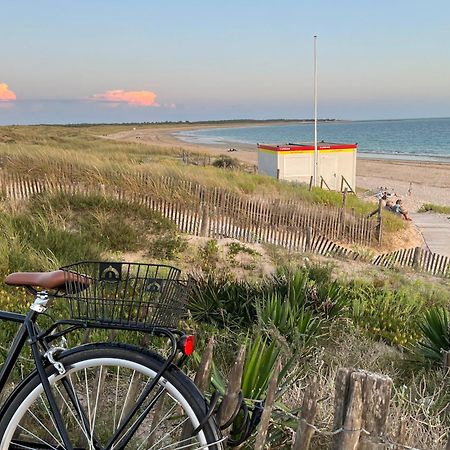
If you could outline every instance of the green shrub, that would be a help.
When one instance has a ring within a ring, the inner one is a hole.
[[[58,194],[53,196],[47,195],[39,195],[32,199],[26,211],[0,214],[0,246],[4,246],[8,261],[4,271],[19,270],[44,270],[80,260],[99,260],[105,252],[142,251],[147,255],[159,259],[172,259],[186,248],[186,241],[178,234],[175,224],[142,206],[94,195],[89,196]]]
[[[232,267],[240,267],[245,270],[252,270],[256,268],[258,259],[261,256],[259,252],[245,245],[238,242],[232,242],[227,245],[227,258],[229,262]]]
[[[219,248],[216,239],[210,239],[202,246],[198,250],[199,257],[202,270],[206,273],[213,272],[217,267],[219,260]]]
[[[370,285],[351,285],[347,290],[348,299],[351,303],[351,315],[354,323],[359,327],[364,330],[372,337],[384,340],[387,343],[405,346],[416,343],[419,336],[419,326],[417,318],[422,312],[425,306],[423,300],[411,294],[411,292],[400,290],[396,291],[385,288],[376,288]]]
[[[195,282],[189,303],[189,311],[195,321],[211,323],[218,327],[231,327],[235,328],[244,327],[249,327],[254,321],[256,316],[255,305],[255,300],[260,294],[260,288],[245,281],[238,281],[232,280],[225,276],[222,277],[209,274],[205,277],[200,278]]]
[[[226,155],[222,155],[214,161],[212,165],[215,167],[221,168],[232,169],[238,169],[242,166],[239,160]]]
[[[310,344],[314,337],[317,337],[320,333],[323,321],[320,317],[314,315],[312,311],[301,304],[291,302],[288,298],[282,298],[276,293],[272,293],[265,298],[259,301],[256,306],[258,321],[262,329],[269,330],[269,335],[271,327],[275,327],[279,334],[288,340],[298,345],[300,343],[304,345]]]
[[[425,212],[429,212],[429,211],[442,214],[450,214],[450,206],[438,205],[430,203],[425,203],[420,207],[421,208],[417,211],[422,213]]]
[[[443,352],[450,350],[450,314],[447,309],[439,307],[429,309],[425,312],[422,320],[419,325],[423,336],[422,337],[418,344],[418,348],[421,354],[426,358],[436,363],[442,363]]]

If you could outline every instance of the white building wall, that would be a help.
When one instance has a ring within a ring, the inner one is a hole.
[[[313,168],[314,163],[313,158],[310,153],[294,153],[290,154],[280,154],[280,159],[282,163],[283,169],[283,179],[290,181],[294,181],[298,182],[309,183]]]
[[[314,171],[314,152],[296,153],[270,152],[258,150],[258,166],[259,172],[275,177],[277,177],[277,170],[279,170],[279,179],[290,181],[300,182],[309,184]],[[341,178],[343,175],[354,191],[356,187],[356,149],[353,151],[319,152],[319,165],[318,182],[320,186],[321,175],[331,190],[340,190],[341,186]]]
[[[350,152],[324,152],[319,154],[319,185],[322,176],[329,188],[333,190],[340,190],[342,178],[343,175],[353,190],[355,190],[356,184],[356,151]],[[348,185],[344,184],[344,188]]]
[[[259,172],[270,176],[277,177],[278,162],[278,156],[276,152],[266,152],[259,150],[258,153],[258,170]]]

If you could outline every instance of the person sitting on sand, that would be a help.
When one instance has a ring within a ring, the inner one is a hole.
[[[389,211],[393,212],[393,207],[394,205],[392,201],[388,200],[387,199],[385,206],[385,208]]]
[[[393,204],[392,210],[394,213],[401,214],[405,220],[411,221],[412,220],[409,216],[408,214],[408,210],[404,207],[401,199],[398,199],[395,204],[394,206]]]

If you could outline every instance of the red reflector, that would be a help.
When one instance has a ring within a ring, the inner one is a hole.
[[[195,336],[191,335],[187,335],[182,337],[179,343],[180,350],[181,350],[184,355],[189,356],[194,352],[195,348],[195,340],[196,342]]]

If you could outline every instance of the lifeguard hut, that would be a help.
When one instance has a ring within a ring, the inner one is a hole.
[[[285,145],[279,145],[257,144],[258,150],[258,168],[259,172],[284,180],[311,184],[314,174],[314,144],[307,143],[294,144],[290,143]],[[317,146],[318,152],[318,158],[317,185],[332,190],[341,191],[345,189],[355,191],[356,185],[356,166],[357,144],[319,142]]]

